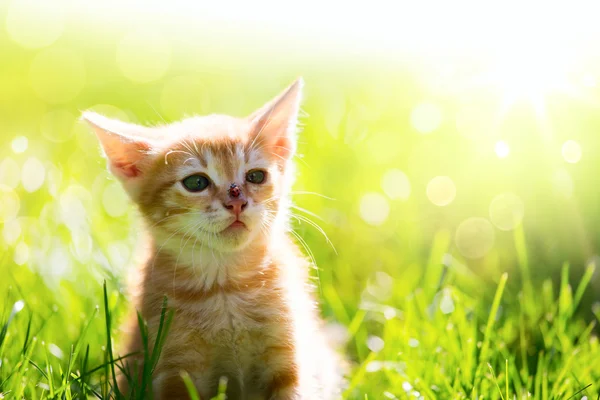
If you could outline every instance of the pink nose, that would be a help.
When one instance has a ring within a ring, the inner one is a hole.
[[[247,202],[244,198],[240,197],[236,198],[234,198],[230,199],[223,204],[226,209],[235,214],[236,217],[240,217],[239,216],[246,207],[248,203]]]

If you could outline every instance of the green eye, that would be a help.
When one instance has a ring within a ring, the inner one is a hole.
[[[182,184],[188,191],[193,192],[198,192],[202,191],[208,187],[210,183],[209,179],[203,175],[192,175],[182,180]]]
[[[254,170],[249,172],[248,172],[246,176],[246,180],[251,183],[258,184],[260,184],[264,182],[266,177],[266,172],[261,170]]]

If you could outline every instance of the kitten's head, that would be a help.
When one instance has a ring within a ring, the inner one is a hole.
[[[269,237],[274,226],[281,226],[282,210],[286,208],[286,196],[291,184],[291,159],[296,149],[296,126],[303,82],[299,79],[281,94],[248,117],[238,118],[222,115],[214,115],[190,118],[173,124],[157,127],[144,127],[110,119],[91,112],[85,112],[82,117],[93,126],[107,157],[109,169],[121,182],[126,191],[139,208],[156,236],[181,238],[183,243],[197,243],[215,250],[225,252],[238,250],[255,241],[262,241]]]

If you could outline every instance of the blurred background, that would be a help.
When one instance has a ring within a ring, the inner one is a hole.
[[[118,294],[140,235],[136,213],[117,182],[107,174],[96,139],[78,119],[81,111],[91,109],[111,117],[142,124],[166,123],[194,114],[225,113],[244,117],[301,75],[306,81],[294,200],[299,209],[294,226],[315,258],[323,312],[328,319],[348,324],[356,312],[410,293],[416,287],[433,287],[451,269],[455,285],[475,299],[490,300],[503,272],[509,272],[508,298],[516,299],[524,281],[540,282],[550,277],[557,286],[562,264],[568,263],[571,280],[577,281],[588,264],[597,262],[600,242],[600,191],[597,184],[600,143],[600,53],[593,7],[509,3],[482,6],[478,2],[416,3],[370,1],[361,5],[307,2],[288,5],[266,2],[210,3],[53,1],[16,0],[0,2],[0,255],[0,297],[23,298],[43,316],[61,312],[82,317],[101,300],[101,281],[107,278]],[[590,313],[600,287],[600,277],[595,273],[583,301],[583,313]],[[79,328],[67,326],[67,336],[55,335],[57,344],[76,336]],[[329,241],[305,217],[322,227]],[[427,265],[435,271],[424,275]]]

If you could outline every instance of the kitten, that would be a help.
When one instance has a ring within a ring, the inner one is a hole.
[[[151,255],[141,269],[135,305],[148,324],[151,350],[157,332],[163,298],[166,294],[174,317],[153,377],[153,395],[159,399],[187,399],[188,395],[179,371],[188,372],[202,399],[209,399],[216,394],[219,377],[228,377],[228,399],[331,399],[340,397],[340,370],[335,353],[327,344],[307,283],[309,264],[287,234],[289,193],[294,174],[292,160],[296,147],[296,127],[303,83],[300,78],[281,94],[247,118],[218,115],[195,117],[161,127],[144,127],[113,120],[91,112],[85,112],[82,117],[92,125],[104,149],[110,170],[120,181],[141,212],[150,237]],[[142,345],[136,318],[132,318],[132,332],[128,346],[122,354],[141,351]],[[122,391],[127,391],[126,379],[119,384]]]

